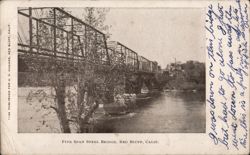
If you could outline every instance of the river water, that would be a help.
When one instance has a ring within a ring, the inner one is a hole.
[[[164,92],[159,96],[148,102],[146,102],[141,106],[137,108],[132,112],[125,115],[115,116],[108,116],[106,117],[95,125],[95,132],[102,133],[205,133],[205,126],[206,122],[205,117],[205,91],[197,92],[184,92],[176,91],[174,92]]]

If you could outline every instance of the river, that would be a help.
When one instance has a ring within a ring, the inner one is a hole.
[[[125,115],[115,116],[107,116],[102,120],[95,124],[95,132],[100,133],[205,133],[205,126],[206,122],[205,117],[205,91],[197,92],[181,92],[177,91],[175,92],[164,92],[159,96],[137,108],[132,112]]]

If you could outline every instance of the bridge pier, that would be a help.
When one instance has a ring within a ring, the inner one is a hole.
[[[158,82],[154,74],[143,73],[139,76],[141,76],[141,79],[139,79],[143,81],[140,83],[142,83],[138,89],[140,89],[141,91],[143,84],[144,83],[148,90],[151,91],[154,89],[158,89]]]
[[[146,86],[149,91],[150,91],[153,89],[157,89],[158,85],[157,79],[156,78],[154,74],[136,73],[131,73],[129,74],[124,74],[122,78],[120,78],[120,82],[116,85],[114,87],[114,95],[121,94],[125,94],[123,93],[130,94],[140,94],[141,92],[142,87],[143,89],[143,84]]]

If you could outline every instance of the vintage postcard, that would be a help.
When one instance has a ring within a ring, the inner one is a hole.
[[[249,154],[249,29],[249,4],[248,0],[211,1],[62,1],[4,1],[0,2],[1,12],[1,142],[1,154],[7,154]]]

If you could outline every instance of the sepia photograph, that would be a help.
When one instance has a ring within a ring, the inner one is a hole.
[[[1,117],[0,154],[107,154],[111,155],[136,154],[249,154],[249,24],[249,0],[235,0],[223,1],[217,0],[167,1],[163,0],[153,1],[149,0],[137,1],[79,1],[57,0],[51,1],[26,0],[22,1],[6,1],[0,2],[1,48],[1,72]]]
[[[87,7],[19,7],[17,11],[18,21],[17,25],[18,55],[18,111],[17,115],[18,133],[206,133],[206,96],[205,92],[206,86],[206,70],[205,63],[206,59],[205,48],[204,10],[200,8],[145,8]]]

